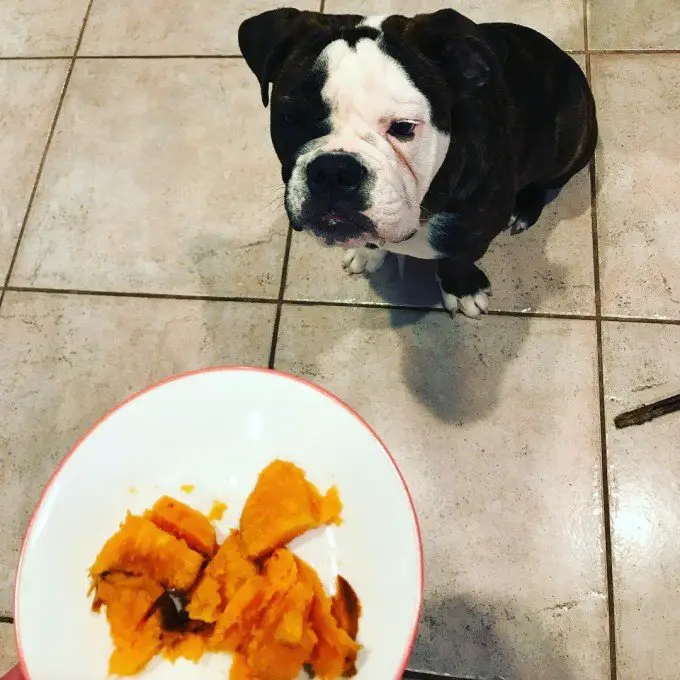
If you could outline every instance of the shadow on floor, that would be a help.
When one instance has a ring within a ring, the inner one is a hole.
[[[391,309],[391,321],[400,338],[403,352],[402,366],[407,385],[425,406],[442,421],[461,423],[482,419],[493,409],[506,364],[517,356],[529,330],[531,319],[527,317],[467,319],[459,315],[452,319],[445,313],[432,314],[427,310],[406,312],[402,309]],[[550,281],[544,285],[533,285],[521,291],[524,308],[535,309],[539,307],[548,285],[551,295],[557,295],[566,288],[565,270],[560,264],[547,260],[547,244],[553,229],[568,228],[566,221],[590,211],[590,191],[579,190],[561,205],[559,195],[553,205],[546,207],[540,221],[528,232],[509,239],[501,252],[504,277],[529,282],[534,271],[548,271]],[[435,262],[407,260],[403,285],[409,288],[406,294],[398,289],[388,277],[396,276],[394,267],[371,278],[371,285],[385,302],[392,305],[414,304],[436,306],[439,301],[438,287],[434,279]],[[491,268],[487,273],[493,284],[495,272]],[[501,261],[497,252],[493,260],[497,264]]]
[[[455,677],[482,680],[577,680],[559,646],[559,640],[552,639],[539,623],[531,619],[514,605],[506,602],[480,602],[468,594],[427,603],[418,641],[409,665],[411,669],[435,670]]]

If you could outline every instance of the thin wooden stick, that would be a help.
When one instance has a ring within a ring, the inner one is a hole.
[[[616,427],[620,429],[636,425],[641,425],[661,416],[675,412],[680,411],[680,394],[658,401],[648,405],[643,405],[637,408],[619,415],[615,417],[614,422]]]

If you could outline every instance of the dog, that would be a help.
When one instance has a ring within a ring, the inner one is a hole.
[[[574,60],[543,35],[527,27],[506,23],[477,24],[451,8],[410,18],[400,16],[368,17],[324,14],[285,8],[266,12],[245,20],[239,28],[239,45],[247,63],[259,81],[264,106],[269,105],[271,85],[271,140],[281,165],[287,215],[293,229],[310,231],[327,244],[347,248],[343,263],[352,273],[377,272],[389,252],[435,260],[445,308],[474,318],[488,311],[491,286],[486,274],[476,266],[494,238],[505,229],[518,234],[536,223],[544,207],[574,175],[590,163],[598,136],[595,103],[586,78]]]

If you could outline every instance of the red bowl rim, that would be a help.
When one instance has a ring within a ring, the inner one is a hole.
[[[217,372],[247,372],[271,374],[308,386],[336,403],[362,424],[376,440],[391,463],[398,476],[410,505],[416,531],[416,540],[419,557],[419,590],[416,610],[409,642],[401,663],[401,668],[394,680],[400,680],[405,672],[416,641],[422,611],[424,592],[424,558],[420,525],[414,502],[404,477],[394,457],[378,434],[357,411],[331,392],[304,378],[274,369],[234,365],[236,366],[218,366],[192,370],[171,376],[154,383],[132,394],[110,409],[81,435],[58,465],[45,486],[35,507],[24,535],[18,565],[14,593],[14,629],[18,652],[19,666],[26,680],[30,680],[23,654],[19,629],[19,578],[22,570],[26,546],[38,513],[42,506],[45,498],[62,469],[85,440],[105,421],[120,409],[136,399],[167,384],[196,375]]]

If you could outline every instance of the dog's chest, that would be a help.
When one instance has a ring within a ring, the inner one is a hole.
[[[430,243],[429,236],[430,226],[428,222],[425,222],[412,238],[397,244],[386,243],[380,247],[385,250],[401,255],[405,255],[422,259],[439,259],[443,257],[442,253],[434,249]]]

